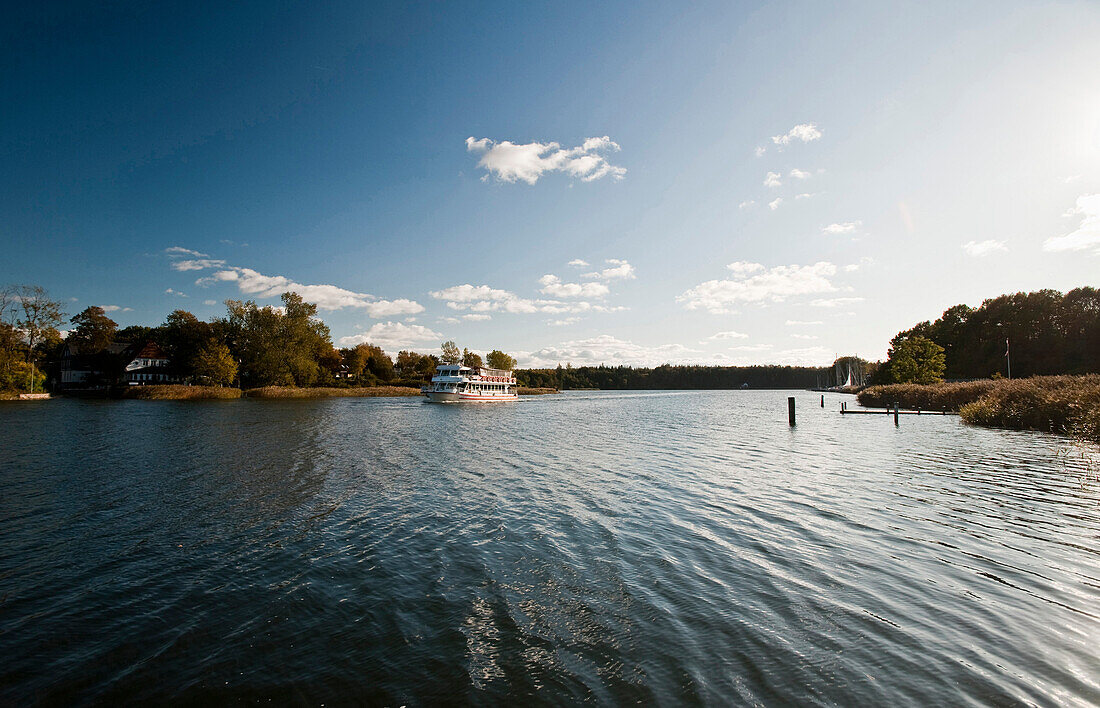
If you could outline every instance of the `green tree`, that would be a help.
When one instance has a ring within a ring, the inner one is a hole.
[[[197,352],[192,361],[190,366],[196,379],[203,383],[222,386],[231,384],[237,376],[238,365],[226,344],[210,339]]]
[[[462,356],[462,365],[474,368],[479,368],[483,366],[482,358],[476,353],[464,348]]]
[[[911,336],[901,337],[900,335],[892,340],[886,364],[890,380],[896,383],[908,383],[929,384],[942,381],[945,368],[944,348],[929,339],[921,336]]]
[[[212,325],[198,319],[194,314],[178,308],[170,313],[157,331],[157,337],[171,361],[177,373],[185,377],[197,375],[192,366],[198,354],[212,339],[216,339]]]
[[[455,364],[459,364],[462,358],[462,354],[456,344],[453,340],[449,340],[442,343],[441,348],[442,352],[440,358],[442,363],[451,365]]]
[[[81,352],[87,354],[101,352],[113,341],[117,328],[117,323],[105,315],[104,309],[99,306],[89,306],[79,313],[70,318],[70,322],[74,327],[66,338],[69,343],[77,346]]]
[[[249,386],[280,385],[308,386],[315,383],[320,373],[320,358],[333,349],[328,327],[316,317],[317,305],[305,302],[298,294],[289,292],[282,295],[283,306],[281,310],[268,306],[258,307],[254,301],[242,302],[227,299],[227,318],[215,324],[215,329],[224,336],[232,351],[241,361],[241,380]]]
[[[157,341],[161,339],[161,329],[140,325],[131,325],[116,331],[114,338],[115,342],[136,343],[143,343],[150,340]]]
[[[509,355],[499,350],[493,350],[487,356],[487,363],[489,367],[504,370],[514,370],[517,365],[516,360]]]

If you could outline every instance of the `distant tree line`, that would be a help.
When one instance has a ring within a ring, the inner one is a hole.
[[[668,364],[652,368],[623,366],[559,366],[554,369],[521,369],[516,372],[518,384],[525,387],[550,387],[562,389],[649,390],[694,389],[794,389],[819,387],[832,376],[833,367],[757,366],[673,366]]]
[[[897,334],[892,340],[888,358],[876,377],[876,383],[928,383],[944,379],[971,379],[1007,376],[1009,361],[1013,378],[1042,375],[1100,373],[1100,289],[1082,286],[1063,294],[1054,290],[1023,292],[986,299],[977,309],[961,304],[949,308],[934,322],[925,321]]]

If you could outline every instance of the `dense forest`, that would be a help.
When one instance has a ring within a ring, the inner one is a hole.
[[[555,369],[528,369],[515,372],[520,386],[572,389],[593,388],[615,390],[678,389],[786,389],[809,388],[832,384],[833,368],[777,366],[678,366],[664,365],[653,368],[612,367],[611,366],[559,367]]]
[[[883,366],[875,382],[921,382],[926,373],[912,373],[913,367],[899,365],[898,352],[906,352],[907,362],[911,352],[921,349],[934,370],[936,354],[925,342],[930,342],[943,350],[939,377],[950,380],[988,378],[994,375],[1007,376],[1010,362],[1012,378],[1040,375],[1100,373],[1100,291],[1091,287],[1080,287],[1063,294],[1052,289],[1006,295],[985,300],[977,309],[962,304],[949,308],[934,322],[925,321],[897,334],[891,341],[891,356]]]

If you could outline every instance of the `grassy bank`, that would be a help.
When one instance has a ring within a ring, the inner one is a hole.
[[[980,426],[1036,430],[1066,434],[1100,443],[1100,375],[1079,376],[1048,376],[1009,380],[985,381],[925,386],[913,385],[895,385],[871,387],[860,393],[857,400],[867,406],[887,406],[896,401],[901,407],[928,410],[958,411],[964,422]]]
[[[122,390],[120,397],[127,399],[152,400],[195,400],[236,399],[241,397],[241,389],[225,387],[204,386],[166,385],[148,385],[146,386],[132,386]]]
[[[246,390],[244,394],[248,398],[277,399],[322,398],[333,397],[392,397],[415,396],[421,395],[420,390],[416,388],[397,386],[384,386],[349,388],[330,388],[326,387],[306,388],[284,387],[271,386]]]
[[[19,391],[0,391],[0,400],[18,400],[19,395]]]
[[[517,387],[517,393],[520,395],[542,395],[559,393],[558,389],[545,387]]]

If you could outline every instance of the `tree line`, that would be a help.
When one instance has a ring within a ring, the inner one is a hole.
[[[182,308],[171,312],[159,326],[133,325],[120,329],[101,306],[90,306],[67,319],[70,329],[63,339],[60,328],[67,322],[62,304],[51,298],[46,290],[37,286],[14,286],[0,289],[0,390],[42,390],[49,374],[57,381],[62,350],[66,345],[104,375],[92,384],[107,385],[117,382],[124,364],[115,353],[118,344],[140,345],[152,341],[170,358],[169,373],[175,377],[200,384],[248,388],[266,386],[370,386],[382,384],[417,386],[431,377],[441,362],[483,366],[481,356],[468,350],[460,351],[453,341],[444,343],[441,357],[402,349],[393,360],[381,347],[368,343],[339,349],[333,345],[329,329],[317,316],[317,307],[294,292],[282,294],[282,307],[260,306],[253,301],[226,300],[226,315],[205,322]],[[490,367],[513,370],[516,360],[496,349],[486,356]]]
[[[623,366],[559,366],[553,369],[522,369],[515,372],[518,384],[525,387],[545,387],[563,389],[650,390],[693,389],[797,389],[818,387],[832,375],[833,367],[805,367],[770,365],[746,366],[673,366],[668,364],[652,368]]]
[[[1012,378],[1043,375],[1100,373],[1100,289],[1082,286],[1065,293],[1048,289],[1004,295],[986,300],[977,308],[961,304],[948,308],[936,321],[925,321],[899,333],[892,339],[888,357],[876,377],[876,383],[929,383],[946,378],[956,380],[1008,376],[1010,364]]]

